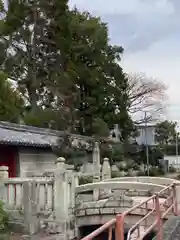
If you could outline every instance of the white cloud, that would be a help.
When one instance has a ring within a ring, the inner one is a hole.
[[[138,52],[131,54],[124,55],[123,60],[123,65],[126,71],[131,72],[145,72],[149,76],[155,77],[160,80],[168,86],[167,92],[169,99],[169,105],[167,108],[167,116],[168,118],[180,121],[180,67],[179,69],[180,63],[180,47],[178,43],[178,39],[168,38],[168,39],[154,43],[153,45],[146,50]]]
[[[136,10],[140,8],[141,4],[139,0],[135,0],[125,1],[124,0],[123,5],[121,0],[116,0],[106,1],[106,2],[103,0],[85,0],[87,1],[81,0],[70,0],[69,3],[69,4],[72,8],[75,4],[80,10],[85,10],[90,12],[92,13],[104,15],[105,14],[109,14],[113,13],[114,14],[118,13],[123,14],[131,14],[135,12],[136,12]]]
[[[123,63],[126,69],[137,71],[146,72],[152,76],[155,75],[156,77],[161,79],[164,83],[169,84],[176,84],[179,79],[180,73],[180,57],[179,59],[180,53],[180,46],[178,43],[178,39],[168,38],[167,39],[163,41],[156,42],[149,47],[148,49],[134,53],[124,54]],[[180,86],[180,81],[179,84]]]
[[[167,0],[125,0],[127,1],[121,0],[111,0],[105,2],[104,0],[85,0],[87,1],[81,0],[69,0],[69,4],[72,8],[75,4],[80,10],[85,10],[90,12],[93,13],[97,13],[102,15],[107,14],[118,14],[116,13],[123,14],[140,14],[148,16],[147,15],[147,14],[152,17],[151,13],[157,14],[161,14],[165,15],[170,14],[174,11],[174,8],[172,4]]]

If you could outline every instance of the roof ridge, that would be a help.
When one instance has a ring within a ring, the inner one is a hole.
[[[46,128],[40,128],[36,127],[23,124],[12,123],[8,122],[0,121],[0,129],[2,126],[2,128],[18,131],[25,132],[29,131],[28,132],[46,135],[46,134],[51,135],[58,135],[59,131],[53,130]]]
[[[19,131],[24,132],[28,132],[38,134],[47,135],[56,136],[60,136],[64,135],[64,131],[55,130],[48,128],[41,128],[28,125],[22,124],[12,123],[4,121],[0,121],[0,128],[3,128],[11,130]],[[70,134],[70,135],[75,137],[76,138],[89,140],[93,140],[95,138],[90,136],[86,136],[75,134]]]

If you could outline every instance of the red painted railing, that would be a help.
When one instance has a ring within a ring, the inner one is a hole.
[[[108,240],[112,240],[112,231],[115,227],[115,232],[116,240],[124,240],[124,226],[125,220],[128,215],[133,215],[133,211],[134,212],[139,209],[146,209],[146,214],[134,225],[128,230],[127,240],[130,240],[133,233],[137,230],[137,240],[141,240],[149,233],[154,229],[156,230],[157,234],[157,240],[162,240],[162,232],[163,220],[170,212],[174,215],[178,215],[178,205],[176,195],[176,184],[174,183],[166,187],[156,194],[152,196],[146,200],[134,206],[123,213],[119,214],[115,218],[110,221],[106,223],[96,230],[87,236],[80,240],[91,240],[98,236],[103,232],[108,231]],[[156,219],[151,222],[150,227],[149,225],[142,234],[140,228],[140,227],[144,221],[146,226],[147,226],[147,221],[150,216],[154,216],[152,217]],[[160,203],[160,200],[164,194],[168,195],[167,196],[163,203]],[[152,204],[152,209],[149,208],[148,204]]]

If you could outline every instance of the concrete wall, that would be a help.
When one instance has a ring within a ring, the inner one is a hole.
[[[25,177],[40,176],[45,172],[54,172],[55,167],[55,163],[57,159],[57,157],[50,151],[48,151],[44,149],[39,150],[34,148],[20,148],[19,153],[19,176],[21,177]],[[84,158],[84,163],[80,168],[80,172],[91,176],[93,175],[94,167],[93,163],[88,162],[88,160]],[[118,171],[116,165],[112,165],[112,170],[114,171]],[[67,168],[72,168],[75,166],[71,165],[67,165]]]
[[[40,176],[45,172],[50,172],[54,170],[55,168],[55,162],[57,158],[50,150],[34,148],[20,148],[19,151],[19,159],[20,173],[20,177],[27,177],[36,176]]]
[[[168,160],[170,166],[172,166],[176,169],[180,169],[180,156],[176,157],[178,156],[167,156],[169,155],[166,156],[165,154],[164,159]]]
[[[19,151],[19,168],[20,168],[19,172],[19,176],[22,177],[40,176],[45,172],[54,172],[55,167],[55,163],[57,159],[57,157],[50,151],[52,150],[34,148],[30,148],[26,147],[27,148],[20,148]],[[93,164],[86,161],[88,161],[89,160],[85,159],[84,160],[85,163],[81,166],[80,171],[80,172],[91,175],[93,174]],[[73,168],[73,166],[68,164],[67,168]]]

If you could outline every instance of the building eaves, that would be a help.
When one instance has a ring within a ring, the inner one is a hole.
[[[0,144],[15,145],[25,146],[44,147],[49,147],[57,145],[58,138],[64,135],[64,131],[58,131],[49,129],[41,128],[34,127],[20,124],[16,124],[7,122],[4,122],[0,121]],[[76,135],[72,134],[72,137],[75,138],[83,140],[93,140],[93,138],[84,136]]]

